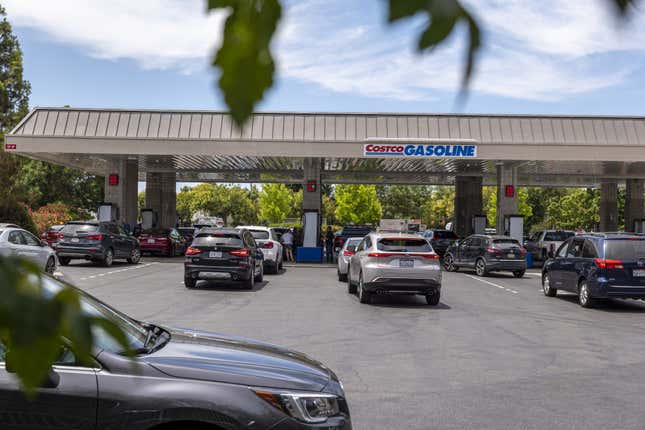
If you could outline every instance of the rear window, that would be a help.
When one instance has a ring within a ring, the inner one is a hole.
[[[633,260],[645,258],[645,239],[609,239],[605,241],[605,258],[609,259],[626,260]]]
[[[250,230],[250,232],[254,238],[254,239],[265,240],[269,239],[269,233],[268,231],[254,230]]]
[[[100,226],[92,224],[67,224],[61,229],[61,233],[64,234],[93,233],[98,232]]]
[[[169,234],[171,230],[167,229],[148,229],[142,231],[142,234],[153,235],[160,235],[164,236]]]
[[[434,231],[434,233],[433,237],[437,239],[457,239],[458,237],[454,232],[450,231]]]
[[[218,245],[229,246],[242,246],[242,241],[238,234],[234,233],[225,233],[201,233],[196,236],[193,241],[193,246],[214,246]]]
[[[563,232],[546,232],[544,240],[547,241],[551,241],[562,242],[575,235],[574,234],[573,232],[567,232],[561,231]]]
[[[431,252],[432,248],[427,241],[423,239],[401,238],[385,238],[378,241],[377,245],[377,249],[381,251],[402,252]]]
[[[501,248],[505,248],[520,247],[520,243],[517,240],[513,239],[495,239],[491,242],[493,242],[493,244]]]

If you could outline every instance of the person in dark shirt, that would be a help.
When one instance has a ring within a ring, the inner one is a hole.
[[[327,262],[329,263],[333,263],[333,249],[334,235],[332,231],[331,226],[327,226],[327,228],[325,236],[325,247]]]

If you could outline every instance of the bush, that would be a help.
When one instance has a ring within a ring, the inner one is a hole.
[[[5,201],[0,201],[0,222],[5,223],[11,223],[16,224],[25,229],[37,235],[40,234],[29,212],[29,208],[25,204],[14,201],[7,200]]]
[[[78,218],[78,216],[70,206],[63,203],[58,202],[56,203],[51,203],[41,207],[35,211],[30,211],[30,215],[39,233],[43,232],[48,228],[53,225],[63,224],[67,222]]]

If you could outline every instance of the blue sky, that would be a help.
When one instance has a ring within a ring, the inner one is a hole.
[[[274,47],[279,67],[277,83],[258,108],[265,111],[444,112],[601,114],[642,114],[645,91],[645,15],[634,12],[630,22],[619,22],[606,7],[607,0],[464,0],[483,25],[485,48],[481,53],[467,104],[454,108],[463,57],[464,32],[462,28],[446,45],[430,54],[420,55],[414,49],[415,40],[425,21],[422,16],[391,26],[386,23],[386,0],[285,0],[284,17]],[[224,109],[221,98],[215,87],[216,73],[209,65],[224,18],[223,13],[205,14],[205,0],[57,0],[3,0],[24,52],[25,75],[32,85],[31,106],[57,106],[143,108]]]

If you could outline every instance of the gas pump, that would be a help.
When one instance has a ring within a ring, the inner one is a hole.
[[[323,257],[323,248],[319,246],[320,230],[320,215],[318,210],[305,210],[303,217],[303,243],[302,247],[298,247],[296,251],[296,260],[299,262],[321,262]]]
[[[117,205],[110,203],[106,203],[104,202],[99,205],[97,213],[97,219],[102,222],[111,222],[119,220],[119,209]]]
[[[151,229],[157,227],[158,221],[158,214],[152,209],[141,209],[141,229],[146,230]]]
[[[474,215],[472,218],[472,226],[473,234],[485,234],[485,230],[487,225],[487,217],[484,215]]]
[[[523,226],[523,215],[507,215],[504,220],[505,230],[505,234],[517,240],[521,245],[523,242],[524,233]]]
[[[637,233],[645,233],[645,219],[638,219],[634,220],[634,232]]]

